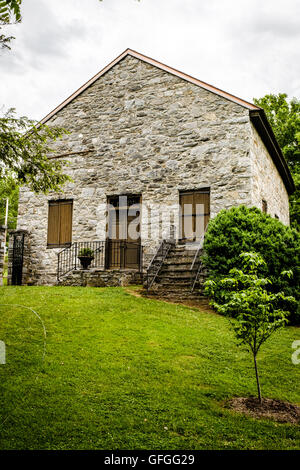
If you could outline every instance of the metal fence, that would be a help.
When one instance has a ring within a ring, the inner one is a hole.
[[[75,242],[58,253],[58,261],[57,276],[58,280],[65,275],[74,270],[83,269],[81,262],[79,257],[86,254],[90,254],[92,258],[88,269],[98,268],[99,269],[134,269],[142,271],[143,252],[143,248],[140,243],[120,240],[107,240],[105,241],[81,242]]]

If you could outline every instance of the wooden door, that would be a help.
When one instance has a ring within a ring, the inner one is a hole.
[[[180,236],[181,240],[190,241],[198,241],[203,235],[209,220],[210,214],[210,194],[209,189],[203,189],[203,190],[180,192],[180,209],[181,213],[180,218]]]
[[[127,268],[138,269],[140,262],[140,196],[118,196],[108,198],[108,230],[107,253],[107,268]]]

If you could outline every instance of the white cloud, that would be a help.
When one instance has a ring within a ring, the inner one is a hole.
[[[9,32],[18,38],[12,43],[12,52],[0,53],[0,103],[16,107],[19,113],[40,119],[103,67],[128,47],[136,50],[248,100],[272,92],[286,92],[291,96],[300,96],[300,67],[298,55],[300,38],[299,32],[300,4],[298,0],[212,0],[206,1],[190,0],[105,0],[101,3],[96,0],[23,0],[23,23],[9,28]]]

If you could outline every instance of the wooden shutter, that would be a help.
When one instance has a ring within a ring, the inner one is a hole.
[[[210,193],[206,190],[202,190],[204,191],[195,192],[194,195],[194,199],[195,211],[196,217],[203,217],[203,229],[205,230],[206,227],[209,221],[210,215]],[[202,232],[201,234],[196,234],[202,237],[203,233]]]
[[[182,213],[180,231],[181,235],[180,238],[187,239],[193,239],[193,232],[194,228],[193,219],[194,216],[193,211],[193,193],[184,193],[180,195],[180,202]]]
[[[72,201],[49,201],[48,224],[48,234],[47,247],[60,247],[65,246],[71,243],[72,239],[72,209],[73,205]]]
[[[71,243],[72,239],[72,205],[73,207],[72,201],[62,201],[60,204],[60,241],[59,239],[60,245],[66,245]]]
[[[51,201],[50,203],[49,201],[48,218],[48,234],[47,245],[50,247],[54,247],[59,245],[59,235],[60,227],[59,208],[59,204],[60,203]]]
[[[210,216],[210,193],[209,189],[203,189],[203,190],[184,192],[180,194],[180,203],[182,212],[180,228],[180,238],[188,240],[196,240],[201,238],[208,223]]]

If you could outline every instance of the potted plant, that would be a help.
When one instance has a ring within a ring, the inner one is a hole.
[[[94,253],[92,249],[87,247],[85,248],[80,249],[78,256],[82,266],[82,269],[88,269],[91,263],[94,258]]]

